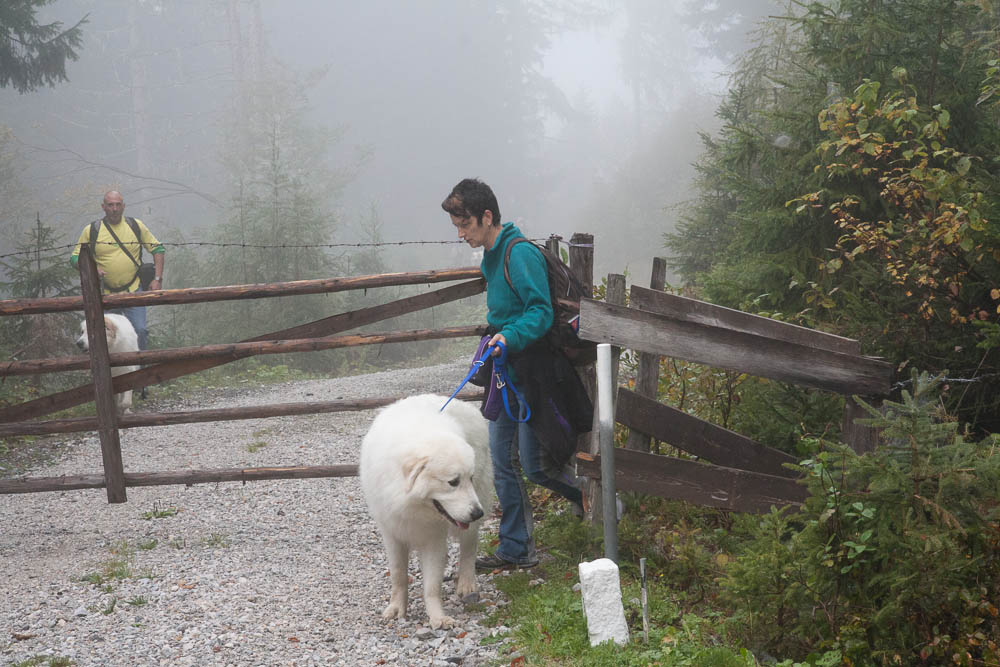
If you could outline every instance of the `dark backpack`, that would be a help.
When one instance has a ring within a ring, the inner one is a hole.
[[[513,247],[520,242],[528,242],[540,252],[546,261],[550,295],[554,318],[552,326],[545,336],[551,347],[560,351],[575,365],[593,363],[596,358],[596,343],[581,339],[578,334],[579,324],[580,299],[591,297],[584,285],[561,259],[555,256],[545,248],[529,241],[524,237],[512,239],[506,249],[504,259],[504,276],[509,287],[516,293],[511,280],[509,269],[510,254]]]

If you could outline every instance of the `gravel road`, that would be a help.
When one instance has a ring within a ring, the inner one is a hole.
[[[343,478],[129,488],[127,504],[108,505],[104,489],[0,496],[0,558],[5,576],[0,579],[0,664],[13,664],[37,656],[67,657],[77,666],[194,665],[486,665],[497,660],[497,644],[481,645],[483,638],[507,629],[483,627],[480,622],[493,606],[506,603],[492,585],[491,575],[480,575],[481,602],[464,608],[449,580],[444,588],[446,612],[459,622],[452,630],[431,631],[426,624],[416,560],[411,561],[411,599],[408,620],[384,624],[379,616],[390,594],[386,561],[377,529],[368,515],[357,478]],[[121,432],[125,470],[138,471],[357,463],[359,443],[374,414],[370,411],[255,420],[141,428]],[[156,406],[159,411],[399,395],[429,392],[450,394],[467,370],[467,360],[447,364],[348,377],[239,388]],[[100,446],[95,433],[75,436],[57,463],[30,471],[31,477],[101,472]],[[449,574],[456,558],[453,544]]]

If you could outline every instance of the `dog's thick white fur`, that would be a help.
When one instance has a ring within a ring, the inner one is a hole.
[[[383,619],[406,618],[408,598],[408,562],[411,549],[419,551],[425,608],[432,628],[451,627],[455,620],[444,613],[441,601],[441,586],[447,558],[448,535],[456,536],[460,545],[456,590],[461,597],[477,591],[475,564],[479,527],[485,512],[491,508],[494,495],[487,423],[476,406],[454,399],[440,412],[448,397],[424,394],[403,399],[384,408],[376,417],[362,442],[360,460],[360,478],[367,505],[381,532],[387,553],[391,583],[390,600],[382,615]]]
[[[104,318],[108,348],[109,353],[132,352],[139,350],[137,334],[132,324],[125,316],[118,314],[105,314]],[[116,406],[119,414],[130,411],[132,406],[132,390],[116,393]],[[77,346],[82,350],[87,351],[89,346],[86,320],[80,323],[80,335],[76,341]],[[116,376],[138,370],[139,365],[132,366],[115,366],[111,368],[111,375]]]

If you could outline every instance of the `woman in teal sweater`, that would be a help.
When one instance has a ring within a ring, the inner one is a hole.
[[[504,278],[504,254],[510,240],[524,236],[512,222],[502,224],[496,197],[488,185],[476,179],[465,179],[458,183],[441,205],[448,212],[460,238],[474,248],[485,248],[481,268],[487,283],[487,321],[494,334],[489,343],[503,342],[509,355],[515,355],[543,337],[552,325],[553,317],[545,259],[531,243],[518,243],[511,250],[509,270],[513,291]],[[490,570],[534,567],[538,562],[533,535],[531,506],[517,462],[527,478],[564,496],[582,513],[582,494],[579,489],[547,474],[538,440],[527,422],[518,423],[501,410],[499,417],[489,424],[490,444],[495,486],[502,513],[499,530],[499,544],[494,554],[477,559],[477,568]],[[515,414],[519,407],[512,395],[511,413]]]

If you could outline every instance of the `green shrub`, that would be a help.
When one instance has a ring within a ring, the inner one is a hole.
[[[980,443],[970,442],[940,412],[936,398],[937,380],[913,373],[913,393],[904,391],[901,403],[886,401],[882,413],[869,407],[871,424],[883,430],[884,447],[862,457],[843,445],[827,445],[814,458],[802,463],[811,495],[800,512],[775,511],[757,519],[753,539],[730,570],[723,584],[729,601],[737,611],[730,624],[746,643],[778,654],[803,656],[809,650],[837,651],[855,664],[996,664],[1000,659],[1000,621],[995,601],[1000,600],[1000,524],[997,520],[997,499],[1000,495],[1000,457],[995,453],[1000,437],[994,435]]]

